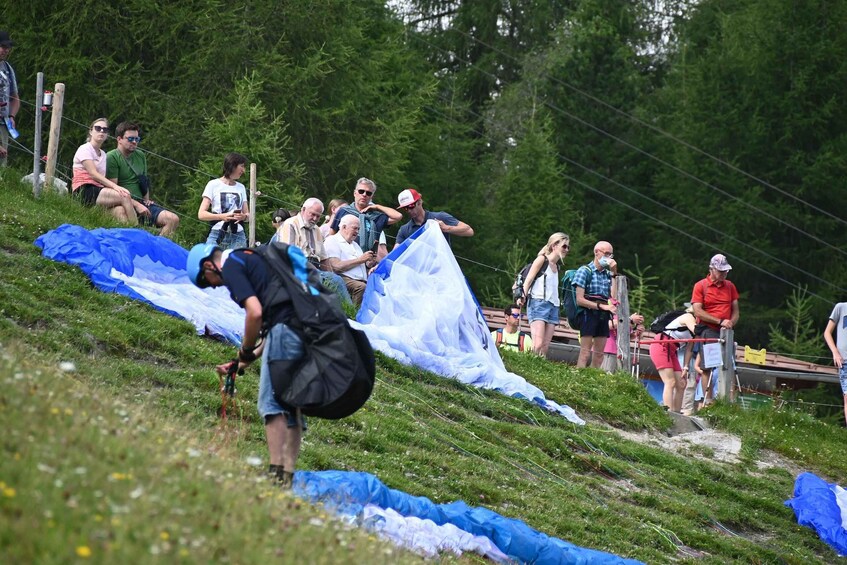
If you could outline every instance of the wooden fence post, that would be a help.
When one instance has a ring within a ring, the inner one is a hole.
[[[631,328],[629,320],[630,310],[628,299],[628,285],[627,278],[623,275],[616,277],[617,284],[616,287],[616,298],[619,303],[617,307],[618,322],[617,341],[617,351],[621,353],[620,366],[618,370],[631,372]]]
[[[734,333],[733,329],[721,328],[720,339],[722,364],[719,368],[719,377],[717,394],[719,398],[724,399],[730,402],[735,401],[731,393],[735,378],[734,358],[735,354]]]
[[[44,73],[38,71],[37,76],[36,94],[35,111],[34,138],[33,147],[33,194],[35,198],[39,198],[41,194],[41,186],[40,179],[41,165],[40,161],[41,155],[41,143],[42,113],[41,109],[43,102],[43,96],[44,90],[43,85]]]
[[[45,171],[45,185],[52,187],[55,174],[59,143],[61,132],[61,125],[65,87],[64,83],[57,83],[54,90],[50,131],[48,144],[47,161]],[[68,188],[70,193],[71,187]]]
[[[257,204],[256,200],[257,186],[257,167],[255,163],[250,163],[250,217],[248,221],[249,237],[248,243],[249,247],[253,247],[255,244],[255,236]]]

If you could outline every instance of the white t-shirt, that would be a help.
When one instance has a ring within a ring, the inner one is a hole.
[[[558,288],[558,273],[553,271],[546,258],[544,264],[546,269],[539,273],[535,281],[530,290],[530,297],[547,301],[558,307],[560,303]]]
[[[238,182],[231,186],[223,182],[219,177],[208,182],[203,192],[202,196],[211,200],[210,212],[216,214],[223,214],[241,210],[247,199],[245,186]],[[219,220],[211,229],[220,229],[225,222]],[[238,225],[238,232],[243,232],[243,227],[240,222]]]
[[[835,305],[832,312],[829,317],[835,324],[835,336],[836,346],[843,358],[847,359],[847,302],[842,302]]]
[[[328,258],[337,258],[345,261],[359,258],[363,253],[362,249],[356,241],[349,243],[345,240],[340,233],[327,237],[324,243],[324,250]],[[350,278],[363,281],[367,281],[367,271],[364,263],[347,270],[339,273]]]

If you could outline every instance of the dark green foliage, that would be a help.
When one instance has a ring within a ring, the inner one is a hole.
[[[278,207],[297,209],[304,197],[349,197],[356,178],[365,175],[380,184],[377,202],[393,206],[398,192],[410,185],[423,192],[428,209],[448,211],[476,229],[473,239],[455,238],[454,249],[476,292],[494,307],[507,299],[515,265],[534,255],[551,232],[564,231],[573,237],[566,269],[587,261],[596,239],[609,239],[633,289],[639,272],[655,277],[655,288],[640,289],[646,315],[667,310],[689,299],[694,283],[706,274],[708,258],[717,251],[729,254],[742,298],[738,340],[758,348],[769,344],[771,328],[788,328],[783,305],[792,291],[805,286],[809,294],[807,343],[812,344],[832,304],[847,292],[847,216],[839,211],[847,196],[847,112],[842,93],[847,75],[847,3],[780,0],[625,2],[598,0],[418,0],[387,4],[380,0],[253,1],[239,4],[193,0],[166,6],[152,0],[128,0],[119,4],[74,0],[57,4],[33,0],[3,14],[17,45],[10,59],[17,70],[25,102],[18,123],[28,146],[32,127],[32,94],[37,70],[45,71],[48,88],[61,80],[67,87],[59,170],[67,175],[73,151],[84,141],[86,126],[97,116],[141,121],[156,198],[184,214],[180,235],[187,243],[202,240],[209,226],[195,221],[200,191],[230,150],[241,151],[258,165],[258,238],[269,238],[268,212]],[[784,353],[797,352],[784,342],[774,343]],[[14,152],[12,162],[20,167],[24,153]]]

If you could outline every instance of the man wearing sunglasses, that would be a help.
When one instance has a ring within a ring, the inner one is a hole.
[[[20,107],[20,101],[18,93],[18,87],[14,70],[8,62],[8,57],[14,44],[7,31],[0,31],[0,166],[6,166],[10,131],[8,127],[15,128],[15,120]]]
[[[363,251],[373,249],[375,243],[379,241],[379,248],[378,258],[384,256],[387,250],[383,249],[384,245],[380,240],[380,235],[387,226],[396,223],[402,219],[401,213],[388,207],[372,203],[372,198],[376,191],[376,184],[365,176],[357,180],[353,195],[353,203],[338,209],[330,229],[330,234],[334,235],[339,232],[341,219],[346,215],[352,214],[358,218],[360,227],[357,242]]]
[[[426,211],[423,207],[422,195],[416,190],[411,188],[401,192],[398,196],[399,209],[403,210],[410,216],[410,221],[401,227],[397,236],[395,247],[401,244],[429,220],[436,220],[449,245],[451,236],[468,237],[475,235],[473,229],[467,224],[458,220],[449,213]]]
[[[529,334],[520,330],[521,309],[515,303],[504,309],[505,321],[505,327],[491,332],[491,336],[498,348],[524,352],[533,352],[533,343]]]
[[[131,122],[121,122],[116,128],[115,132],[117,144],[117,148],[107,152],[107,178],[130,191],[140,224],[161,228],[160,235],[169,236],[175,231],[179,224],[179,217],[174,213],[169,211],[155,203],[150,197],[150,183],[148,175],[146,157],[143,152],[137,150],[141,139],[139,125]]]

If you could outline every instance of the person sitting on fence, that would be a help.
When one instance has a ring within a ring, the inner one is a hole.
[[[115,133],[117,148],[108,152],[106,165],[107,171],[106,176],[113,182],[129,190],[135,202],[135,207],[141,224],[161,228],[160,235],[169,236],[176,230],[179,224],[179,217],[174,213],[155,203],[150,197],[150,180],[148,174],[146,157],[143,151],[138,151],[138,146],[141,141],[140,128],[138,124],[127,122],[121,122],[116,128]]]
[[[516,304],[512,304],[505,308],[503,312],[505,317],[505,327],[495,330],[491,332],[491,337],[495,344],[500,349],[505,349],[528,353],[533,352],[533,342],[530,335],[520,330],[521,308]]]
[[[363,251],[357,242],[359,227],[359,221],[355,216],[347,215],[339,222],[340,233],[329,236],[324,244],[328,262],[332,270],[341,276],[354,302],[357,306],[361,304],[368,277],[367,270],[375,260],[376,256],[373,250]]]
[[[73,159],[73,173],[72,184],[73,196],[78,197],[85,206],[99,206],[109,211],[118,221],[132,225],[137,225],[136,203],[132,200],[130,191],[107,178],[107,158],[102,146],[108,137],[109,127],[107,118],[99,118],[92,123],[86,142],[78,148]]]
[[[217,245],[223,249],[247,248],[247,237],[242,223],[249,219],[250,212],[244,185],[237,181],[245,172],[247,160],[243,155],[233,152],[225,157],[221,177],[209,181],[204,189],[198,213],[199,220],[213,223],[205,243]]]
[[[353,302],[344,280],[333,271],[327,256],[322,235],[317,223],[324,210],[322,202],[316,198],[308,198],[303,204],[299,213],[284,221],[282,225],[277,232],[279,236],[278,241],[299,247],[309,261],[318,269],[323,285],[337,294],[344,301],[349,303]]]

